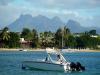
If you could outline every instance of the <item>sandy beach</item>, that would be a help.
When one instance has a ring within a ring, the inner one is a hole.
[[[100,50],[96,50],[84,49],[79,49],[81,50],[77,49],[63,49],[64,52],[100,52]],[[18,48],[14,49],[16,48],[0,48],[0,51],[19,51],[24,49]],[[45,49],[35,48],[30,49],[26,48],[25,50],[30,51],[45,51]]]
[[[93,49],[95,50],[91,49],[65,49],[62,51],[67,52],[100,52],[100,50],[97,50]]]
[[[22,48],[0,48],[0,51],[17,51],[24,50]],[[27,48],[25,48],[25,50],[30,51],[45,51],[45,49],[35,48],[34,49],[32,48],[33,49]]]
[[[80,50],[80,52],[100,52],[100,50]]]

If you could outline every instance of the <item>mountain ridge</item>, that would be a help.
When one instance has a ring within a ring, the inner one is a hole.
[[[20,15],[20,17],[14,21],[14,22],[9,25],[8,24],[8,28],[12,31],[18,32],[22,31],[23,28],[27,28],[31,29],[35,28],[36,30],[40,32],[49,31],[55,32],[58,28],[65,26],[66,26],[72,31],[70,32],[77,33],[82,32],[93,29],[93,28],[88,28],[81,26],[82,25],[78,22],[74,20],[70,20],[72,19],[68,20],[67,24],[66,22],[65,24],[60,18],[56,16],[52,18],[49,18],[45,16],[41,15],[35,16],[33,18],[33,16],[29,14],[24,14],[26,15]],[[100,34],[100,28],[94,28],[97,29],[97,33],[98,31]]]

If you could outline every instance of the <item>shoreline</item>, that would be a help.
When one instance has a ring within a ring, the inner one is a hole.
[[[77,49],[63,49],[64,52],[100,52],[100,50],[96,50],[84,49],[79,49],[81,50]],[[24,50],[22,48],[0,48],[0,51],[17,51]],[[37,51],[45,51],[45,49],[37,48],[35,48],[31,49],[29,48],[24,49],[28,51],[34,51],[32,52]],[[59,50],[59,49],[58,48],[58,50]]]
[[[24,50],[22,48],[0,48],[0,51],[17,51]],[[30,51],[45,51],[45,49],[36,48],[35,50],[35,48],[31,49],[29,48],[25,48],[25,50]]]
[[[64,52],[100,52],[100,50],[90,49],[64,49]]]

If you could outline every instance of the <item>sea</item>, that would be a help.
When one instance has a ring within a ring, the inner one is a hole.
[[[47,55],[46,52],[40,51],[0,51],[0,75],[100,75],[100,52],[79,52],[67,53],[63,53],[63,54],[67,61],[74,62],[79,62],[83,65],[85,66],[86,70],[82,72],[66,72],[54,71],[50,71],[34,70],[29,69],[23,70],[22,67],[22,62],[27,60],[31,60],[44,59],[46,56]]]

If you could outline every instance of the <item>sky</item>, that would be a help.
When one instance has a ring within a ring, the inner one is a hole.
[[[31,14],[33,16],[42,15],[46,16],[50,18],[52,18],[56,16],[60,17],[66,24],[69,19],[70,19],[78,21],[82,26],[87,27],[100,27],[100,0],[0,0],[0,27],[3,27],[8,25],[15,21],[21,14]]]

